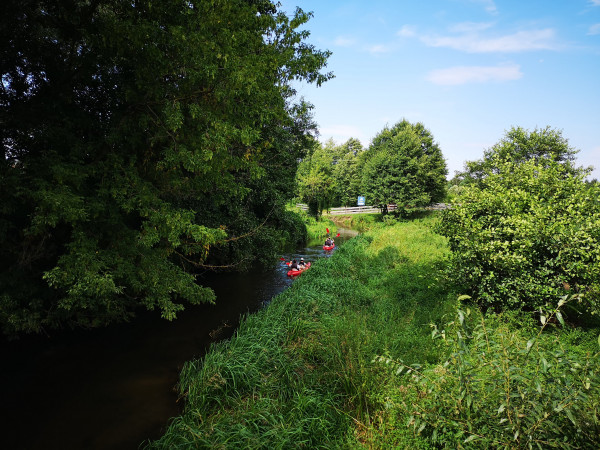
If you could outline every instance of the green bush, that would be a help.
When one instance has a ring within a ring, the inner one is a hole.
[[[583,293],[586,308],[593,313],[600,312],[600,187],[584,182],[585,172],[575,174],[568,167],[553,160],[531,160],[523,162],[496,160],[492,171],[480,182],[463,188],[452,209],[444,212],[439,231],[448,238],[453,255],[448,274],[456,281],[484,307],[527,309],[535,309],[552,299],[568,293]]]
[[[422,369],[419,365],[408,365],[380,356],[376,361],[390,368],[401,380],[387,396],[387,425],[392,424],[404,431],[396,432],[399,440],[406,442],[408,437],[415,441],[445,448],[600,448],[600,383],[600,355],[597,342],[594,351],[589,351],[590,345],[571,345],[575,341],[596,341],[595,337],[577,330],[548,330],[563,304],[574,299],[561,298],[558,308],[541,314],[543,326],[533,337],[528,328],[517,328],[512,324],[507,324],[498,316],[483,316],[458,309],[455,320],[442,327],[434,327],[433,334],[448,350],[449,356],[444,363]]]

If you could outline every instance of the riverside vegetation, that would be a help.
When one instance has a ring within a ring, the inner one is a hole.
[[[346,243],[330,258],[315,262],[312,269],[258,313],[247,317],[231,340],[216,344],[203,360],[189,361],[182,370],[179,389],[186,405],[182,415],[173,419],[162,439],[145,444],[150,448],[286,448],[291,447],[324,448],[356,447],[379,448],[461,448],[550,448],[598,448],[599,368],[597,328],[560,327],[559,312],[577,299],[577,295],[556,299],[555,307],[542,310],[543,323],[528,312],[483,313],[442,275],[451,255],[447,239],[437,233],[439,217],[435,212],[419,219],[370,224],[371,230]]]

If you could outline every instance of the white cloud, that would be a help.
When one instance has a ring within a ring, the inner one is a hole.
[[[378,54],[385,53],[391,50],[388,47],[384,45],[378,44],[379,45],[374,45],[367,48],[367,51],[373,54]]]
[[[334,44],[334,45],[342,47],[349,47],[355,44],[356,42],[355,38],[351,38],[340,36],[335,39]]]
[[[497,14],[498,12],[495,4],[493,0],[470,0],[475,3],[482,4],[487,12],[491,14]],[[599,1],[597,0],[591,0],[594,1]]]
[[[594,6],[600,6],[600,0],[590,0],[590,3]]]
[[[400,36],[405,37],[412,37],[416,36],[416,27],[409,25],[405,25],[396,33]]]
[[[600,23],[599,23],[592,25],[589,29],[587,35],[599,35],[600,33]],[[600,3],[600,0],[598,0],[599,1]]]
[[[516,80],[522,78],[523,74],[520,70],[520,65],[495,66],[459,66],[431,71],[426,78],[434,84],[443,85],[458,85],[471,83],[499,82]]]
[[[423,36],[421,39],[426,45],[434,47],[445,47],[470,53],[511,52],[518,52],[536,50],[551,50],[558,49],[558,45],[555,42],[555,31],[552,29],[542,29],[544,30],[522,31],[509,35],[493,38],[481,38],[478,33],[470,33],[459,36],[447,36],[443,37],[429,36]]]

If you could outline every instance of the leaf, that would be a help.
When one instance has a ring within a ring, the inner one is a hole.
[[[458,297],[458,301],[462,301],[467,299],[471,299],[471,296],[467,295],[462,295]]]
[[[556,314],[557,319],[558,319],[562,326],[565,326],[565,322],[561,312],[559,311],[557,311]]]
[[[530,339],[527,343],[526,350],[528,353],[529,351],[533,345],[535,341],[535,339]]]
[[[478,437],[475,435],[470,435],[470,436],[466,438],[463,442],[465,444],[472,441],[476,439]]]
[[[547,317],[544,315],[540,315],[540,323],[541,321],[542,325],[545,325],[547,321]]]

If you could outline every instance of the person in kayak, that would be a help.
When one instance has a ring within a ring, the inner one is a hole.
[[[298,261],[297,263],[296,259],[293,259],[291,264],[290,265],[290,269],[293,270],[299,270]]]
[[[334,245],[334,240],[330,237],[328,236],[325,242],[325,246],[330,246]]]
[[[298,264],[298,268],[300,269],[304,269],[306,265],[306,264],[303,257],[302,258],[301,256],[300,261]]]

